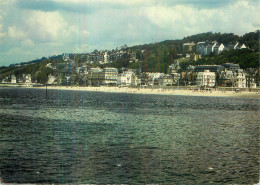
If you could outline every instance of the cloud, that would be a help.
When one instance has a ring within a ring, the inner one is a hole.
[[[254,25],[259,25],[259,20],[257,14],[259,6],[250,6],[249,1],[242,0],[238,1],[234,4],[220,8],[212,9],[195,9],[190,6],[186,6],[182,4],[175,6],[171,7],[161,6],[156,6],[144,8],[144,13],[149,19],[151,23],[157,26],[160,30],[164,30],[166,33],[168,29],[172,32],[178,33],[180,37],[184,35],[195,34],[201,32],[211,31],[216,32],[233,32],[237,34],[242,34],[250,30],[255,30],[260,28]],[[194,3],[197,1],[186,1],[186,3]]]
[[[148,6],[157,1],[151,0],[132,0],[128,1],[122,0],[72,0],[24,0],[22,1],[17,1],[16,5],[20,8],[23,9],[33,10],[46,11],[46,12],[51,11],[64,11],[81,13],[88,14],[107,9],[126,9],[140,7],[144,6]]]
[[[59,38],[66,37],[70,28],[69,26],[63,18],[58,12],[46,12],[34,11],[29,13],[32,16],[28,16],[25,22],[28,28],[29,28],[28,31],[30,35],[34,40],[38,40],[46,42],[51,41],[57,41]]]
[[[232,4],[234,4],[239,0],[216,0],[218,1],[214,0],[173,0],[171,1],[162,1],[162,4],[167,5],[175,6],[177,5],[181,5],[190,6],[194,8],[194,7],[200,9],[213,9],[228,6]]]
[[[260,6],[258,0],[172,0],[71,0],[9,0],[7,1],[0,1],[0,66],[6,63],[20,62],[57,54],[75,52],[90,52],[94,50],[111,49],[124,44],[130,45],[148,43],[160,41],[168,39],[180,39],[187,36],[203,32],[230,32],[241,35],[259,29],[260,23],[258,13]]]
[[[8,37],[12,39],[22,39],[26,38],[26,33],[23,31],[19,29],[15,26],[10,26],[12,27],[8,27]]]
[[[3,26],[4,25],[0,24],[0,42],[2,38],[3,39],[6,35],[7,34],[3,32]]]
[[[30,47],[34,46],[34,42],[30,39],[25,39],[27,40],[22,41],[22,45],[25,46]]]

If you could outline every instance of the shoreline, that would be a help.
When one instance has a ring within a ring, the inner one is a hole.
[[[81,91],[102,92],[113,93],[117,93],[138,94],[146,94],[167,95],[171,95],[192,96],[196,96],[217,97],[227,97],[248,98],[260,98],[260,92],[255,92],[243,91],[239,92],[231,91],[224,91],[224,92],[219,90],[205,91],[195,91],[191,90],[171,89],[165,89],[157,88],[159,89],[143,88],[121,87],[107,87],[103,86],[99,87],[89,87],[69,86],[47,86],[48,90],[52,89],[53,90],[64,90]],[[24,87],[27,88],[42,89],[46,89],[46,85],[41,87]]]
[[[62,90],[81,91],[100,92],[113,93],[117,93],[138,94],[146,94],[163,95],[167,95],[188,96],[196,96],[217,97],[225,97],[246,98],[260,98],[260,92],[256,92],[242,91],[239,92],[231,91],[211,90],[213,91],[198,91],[182,89],[176,89],[148,88],[124,87],[109,87],[105,86],[97,87],[92,87],[86,86],[88,87],[72,86],[47,86],[48,91],[49,90]],[[0,87],[4,87],[11,88],[13,87],[18,88],[25,88],[42,89],[46,89],[46,86],[37,86],[35,87],[23,85],[22,86],[18,85],[5,85],[7,86],[0,85]]]

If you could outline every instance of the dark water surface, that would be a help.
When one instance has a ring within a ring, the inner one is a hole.
[[[45,90],[34,89],[0,88],[0,178],[7,183],[91,183],[100,184],[115,183],[136,184],[140,183],[181,184],[251,184],[259,182],[259,112],[260,104],[259,99],[253,99],[210,97],[123,94],[75,91],[48,90],[48,99],[45,98]]]

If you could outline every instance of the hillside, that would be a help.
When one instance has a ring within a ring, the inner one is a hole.
[[[242,36],[238,36],[232,33],[213,33],[211,32],[203,33],[186,37],[180,40],[167,40],[160,42],[134,46],[126,48],[130,51],[136,53],[136,60],[131,62],[128,55],[116,60],[109,64],[102,65],[95,63],[88,66],[91,67],[99,66],[104,67],[128,68],[140,70],[143,72],[161,72],[166,73],[169,65],[174,63],[178,58],[182,58],[186,53],[183,49],[183,44],[187,42],[212,41],[217,41],[224,44],[233,43],[237,41],[245,44],[250,49],[224,51],[219,55],[212,54],[208,56],[204,56],[196,62],[192,61],[185,61],[181,63],[182,70],[186,70],[188,65],[214,64],[233,63],[240,64],[241,68],[245,69],[248,68],[259,68],[259,29],[258,31],[247,33]],[[52,70],[45,67],[47,63],[67,63],[63,60],[62,55],[47,58],[45,57],[39,59],[22,63],[18,65],[11,65],[8,67],[0,67],[0,79],[13,74],[19,77],[23,74],[31,74],[33,79],[38,79],[39,82],[46,80],[48,74],[52,73]],[[83,54],[70,54],[70,56],[73,60],[77,61],[77,65],[80,66],[86,63],[86,59]]]
[[[197,61],[190,61],[181,63],[180,65],[182,69],[182,70],[186,70],[189,65],[215,65],[213,64],[220,65],[226,63],[230,63],[239,64],[242,69],[253,68],[259,68],[259,52],[255,52],[251,50],[247,49],[242,49],[238,50],[223,51],[220,55],[216,55],[206,56],[201,59],[200,59]]]
[[[143,71],[158,72],[166,72],[168,65],[172,64],[174,60],[183,57],[179,54],[185,55],[185,51],[183,51],[183,44],[187,42],[191,42],[210,41],[208,42],[216,41],[220,43],[226,44],[238,42],[243,43],[251,50],[239,51],[226,51],[222,54],[218,56],[204,57],[197,63],[202,64],[221,64],[227,62],[232,62],[240,65],[242,69],[249,68],[255,68],[259,66],[258,62],[259,54],[256,52],[259,52],[259,39],[260,33],[258,29],[257,31],[248,33],[240,37],[231,33],[213,33],[211,32],[203,33],[183,38],[182,40],[168,40],[161,42],[142,45],[134,46],[130,48],[137,52],[137,59],[143,61],[142,64],[138,64],[137,66],[143,66]],[[136,66],[130,65],[132,67]]]

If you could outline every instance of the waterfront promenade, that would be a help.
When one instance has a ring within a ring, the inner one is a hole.
[[[144,86],[140,87],[114,87],[116,86],[110,87],[106,86],[94,87],[86,86],[88,87],[78,86],[47,86],[47,90],[50,89],[57,90],[61,90],[84,91],[94,91],[101,92],[120,93],[143,94],[152,94],[169,95],[173,95],[196,96],[204,96],[227,97],[256,98],[260,98],[260,88],[254,89],[253,88],[250,92],[248,89],[240,89],[242,90],[236,92],[235,89],[229,88],[222,88],[222,87],[218,89],[211,88],[210,90],[199,90],[198,88],[194,87],[189,88],[187,87],[166,87],[162,88],[156,87],[156,88]],[[8,87],[27,88],[46,89],[46,86],[36,86],[12,84],[0,84],[0,87]]]
[[[47,89],[68,90],[92,91],[104,92],[119,93],[143,94],[153,94],[170,95],[174,95],[195,96],[206,96],[227,97],[231,97],[252,98],[260,98],[260,92],[258,91],[251,92],[247,91],[241,91],[237,92],[233,91],[228,91],[221,89],[217,90],[213,89],[209,90],[186,89],[174,89],[154,88],[142,88],[122,87],[107,87],[103,86],[99,87],[89,87],[69,86],[48,86]],[[34,87],[37,88],[47,88],[45,87]]]

